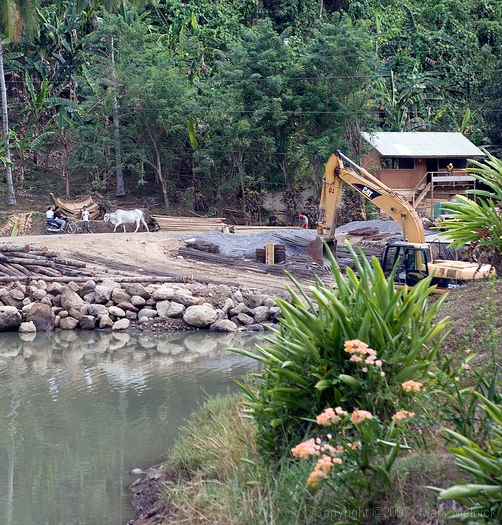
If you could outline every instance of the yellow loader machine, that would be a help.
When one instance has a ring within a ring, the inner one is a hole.
[[[319,219],[317,224],[318,238],[310,245],[308,253],[321,261],[323,243],[327,243],[331,250],[336,253],[335,231],[341,199],[343,182],[356,190],[395,220],[401,227],[403,240],[388,243],[380,257],[381,266],[386,275],[390,275],[396,263],[398,267],[395,277],[396,287],[413,286],[429,274],[433,275],[432,284],[437,286],[436,291],[445,291],[469,280],[489,277],[495,273],[491,265],[444,259],[434,260],[431,245],[426,242],[423,224],[416,210],[403,198],[394,192],[379,180],[338,151],[329,157],[326,165],[319,208]],[[344,166],[344,161],[354,167],[358,172]]]

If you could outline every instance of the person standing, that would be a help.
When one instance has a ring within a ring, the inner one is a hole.
[[[82,215],[83,225],[83,233],[92,233],[92,232],[89,228],[89,220],[90,214],[86,206],[83,206],[81,214]]]
[[[451,176],[453,175],[454,167],[452,163],[449,163],[446,168],[447,172],[446,173],[447,176]],[[450,182],[451,183],[446,183],[449,185],[453,184]]]
[[[300,227],[303,229],[308,229],[308,218],[303,214],[301,214],[299,215]]]

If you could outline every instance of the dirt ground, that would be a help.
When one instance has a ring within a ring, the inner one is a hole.
[[[219,266],[206,262],[185,259],[178,257],[178,248],[186,245],[180,239],[184,236],[201,232],[149,232],[125,233],[117,231],[116,233],[33,235],[13,237],[1,237],[0,242],[5,243],[27,244],[41,248],[58,251],[63,258],[72,258],[77,254],[83,254],[89,258],[88,266],[106,267],[106,261],[130,266],[132,271],[147,275],[151,272],[183,277],[185,280],[245,287],[258,289],[269,295],[278,296],[285,292],[285,284],[289,284],[290,280],[286,275],[282,276],[266,273],[266,270],[255,271],[229,266]]]

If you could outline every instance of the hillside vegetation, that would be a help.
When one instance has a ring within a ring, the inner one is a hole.
[[[221,215],[230,211],[245,220],[256,219],[265,194],[284,190],[284,206],[292,220],[299,209],[308,210],[309,203],[302,200],[301,189],[318,189],[324,163],[335,148],[357,160],[364,147],[359,131],[462,131],[477,145],[489,147],[496,155],[501,148],[499,83],[502,6],[497,0],[386,1],[377,0],[309,2],[305,0],[196,2],[167,2],[121,5],[115,10],[110,5],[43,2],[38,11],[15,2],[8,7],[23,7],[2,21],[10,38],[3,50],[9,119],[8,140],[4,140],[1,158],[6,163],[3,205],[13,206],[26,189],[43,187],[47,178],[55,182],[56,192],[71,199],[95,191],[109,199],[139,192],[146,202],[151,200],[166,213]],[[21,16],[25,24],[10,24]]]

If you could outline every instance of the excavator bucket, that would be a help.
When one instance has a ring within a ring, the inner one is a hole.
[[[323,241],[323,240],[320,236],[316,236],[316,238],[312,242],[307,245],[306,252],[308,256],[310,256],[313,261],[321,266],[328,268],[332,265],[331,264],[325,252],[326,249],[329,249],[336,258],[336,248],[337,242],[335,239],[327,241]]]

